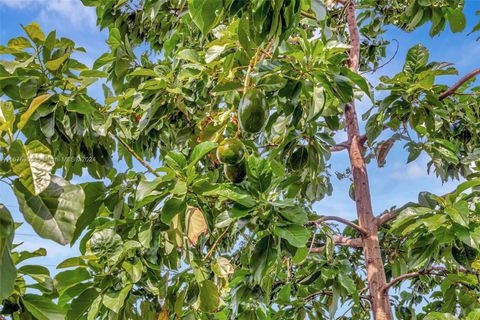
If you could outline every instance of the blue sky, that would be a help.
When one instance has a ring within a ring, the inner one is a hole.
[[[10,38],[23,35],[20,24],[26,25],[33,21],[38,22],[46,32],[56,29],[58,35],[73,39],[78,45],[86,48],[88,54],[77,57],[90,67],[97,56],[107,51],[106,39],[108,33],[99,31],[95,24],[96,17],[94,8],[85,8],[79,0],[0,0],[0,44],[4,45]],[[480,18],[475,15],[475,11],[480,10],[480,0],[466,0],[466,11],[468,18],[468,26],[463,33],[452,34],[448,29],[439,36],[432,38],[428,37],[429,24],[411,33],[406,33],[394,28],[389,29],[384,38],[398,40],[400,44],[399,51],[394,61],[379,70],[378,74],[366,76],[375,86],[380,75],[393,75],[401,70],[407,50],[419,42],[430,48],[431,60],[453,62],[462,75],[480,66],[480,42],[475,41],[480,34],[466,35]],[[457,182],[450,182],[444,185],[433,176],[426,173],[427,158],[423,156],[413,163],[406,165],[407,154],[403,152],[402,145],[396,145],[388,156],[386,167],[377,169],[375,162],[368,165],[374,210],[378,214],[395,205],[400,206],[409,201],[415,201],[419,192],[427,190],[434,193],[442,194],[453,189]],[[66,258],[78,254],[77,247],[60,246],[50,241],[39,238],[28,225],[23,225],[17,232],[15,242],[23,242],[22,248],[32,250],[43,247],[48,251],[47,257],[37,258],[35,262],[52,268]],[[338,181],[332,177],[334,188],[333,195],[316,204],[315,208],[320,214],[335,215],[355,220],[355,204],[348,196],[349,181]],[[0,187],[0,203],[4,203],[14,215],[15,221],[24,221],[13,194],[3,183]],[[331,161],[333,171],[343,171],[349,166],[346,152],[334,154]],[[363,100],[358,105],[360,115],[371,107],[371,101]],[[447,84],[453,84],[460,76],[448,76],[441,79]],[[102,94],[97,87],[89,93],[101,99]],[[346,134],[342,132],[338,134],[338,142],[345,140]],[[394,52],[392,47],[388,57]]]

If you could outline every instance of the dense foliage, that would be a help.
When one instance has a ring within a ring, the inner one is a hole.
[[[360,233],[355,222],[340,231],[330,219],[313,211],[312,205],[332,192],[331,152],[348,149],[348,145],[332,138],[345,127],[344,107],[357,98],[371,99],[373,107],[362,116],[366,123],[364,159],[383,165],[393,143],[404,143],[411,163],[424,151],[430,158],[429,168],[443,180],[460,179],[459,187],[446,195],[420,194],[418,202],[386,210],[393,217],[378,227],[386,278],[399,290],[389,297],[397,319],[478,319],[480,315],[480,172],[480,87],[473,87],[473,76],[450,93],[436,78],[457,73],[452,64],[430,61],[428,50],[420,44],[410,49],[401,72],[391,78],[383,77],[377,89],[388,92],[382,100],[374,100],[374,90],[362,75],[349,67],[351,31],[345,19],[350,1],[264,0],[81,0],[85,5],[96,7],[99,27],[108,29],[110,51],[100,56],[91,69],[74,58],[85,52],[70,39],[58,38],[55,31],[45,34],[36,22],[23,27],[25,33],[0,47],[7,60],[0,61],[0,180],[12,187],[25,220],[42,237],[65,245],[79,242],[81,254],[58,265],[59,272],[52,278],[47,268],[23,262],[46,253],[42,248],[34,252],[18,251],[13,241],[16,226],[7,208],[0,204],[0,313],[15,319],[263,319],[371,319],[371,306]],[[360,71],[374,71],[383,63],[389,43],[381,37],[388,25],[409,31],[430,22],[432,37],[448,27],[455,33],[466,27],[462,0],[356,1],[360,36]],[[104,104],[89,96],[88,88],[101,79],[106,79]],[[75,185],[71,178],[89,174],[91,182]],[[127,164],[127,171],[114,166],[119,160]],[[353,179],[348,170],[344,178]]]

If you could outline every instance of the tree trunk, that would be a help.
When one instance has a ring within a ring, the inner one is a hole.
[[[354,101],[346,106],[345,111],[345,121],[350,145],[349,154],[353,177],[357,213],[359,226],[365,229],[368,232],[362,238],[369,290],[371,298],[372,310],[375,320],[389,320],[393,319],[392,311],[388,298],[388,294],[383,294],[382,289],[386,282],[385,274],[378,237],[378,231],[372,209],[370,191],[368,177],[364,155],[363,144],[359,140],[360,136],[357,116]],[[359,64],[359,36],[355,13],[355,4],[353,0],[349,1],[347,9],[347,21],[349,29],[351,46],[349,57],[349,68],[357,73]]]

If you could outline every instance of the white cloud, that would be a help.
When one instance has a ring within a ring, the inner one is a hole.
[[[28,6],[32,5],[33,2],[34,4],[39,1],[31,0],[0,0],[0,6],[5,6],[9,8],[20,9],[26,8]]]
[[[0,0],[0,6],[5,6],[14,9],[19,9],[38,12],[37,18],[43,25],[47,25],[59,30],[73,28],[84,31],[92,31],[96,30],[96,16],[94,8],[84,6],[80,0]]]
[[[58,30],[67,27],[72,26],[77,29],[91,31],[96,29],[96,16],[94,8],[84,6],[80,0],[50,0],[50,1],[43,3],[39,18],[45,23],[50,23],[56,25]],[[59,16],[67,21],[58,20]]]
[[[428,174],[427,169],[427,165],[428,159],[425,157],[423,157],[415,162],[407,164],[402,163],[398,162],[394,164],[394,171],[391,176],[397,180],[406,180],[426,178],[430,177],[434,178],[434,174]]]

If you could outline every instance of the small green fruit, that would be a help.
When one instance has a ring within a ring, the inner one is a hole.
[[[239,139],[235,138],[226,139],[218,146],[216,154],[218,160],[222,163],[230,165],[234,165],[242,161],[244,157],[245,151],[245,147],[243,143]]]
[[[224,173],[228,180],[234,183],[240,183],[245,179],[246,175],[246,166],[244,161],[241,162],[235,165],[229,165],[225,164],[224,167]]]
[[[292,152],[287,161],[287,167],[292,170],[299,170],[304,169],[304,168],[308,161],[308,151],[306,146],[299,146]]]
[[[242,130],[251,133],[257,133],[261,131],[265,126],[267,122],[268,118],[268,106],[267,101],[265,95],[262,90],[256,89],[250,89],[241,99],[239,104],[238,111],[238,117]]]

